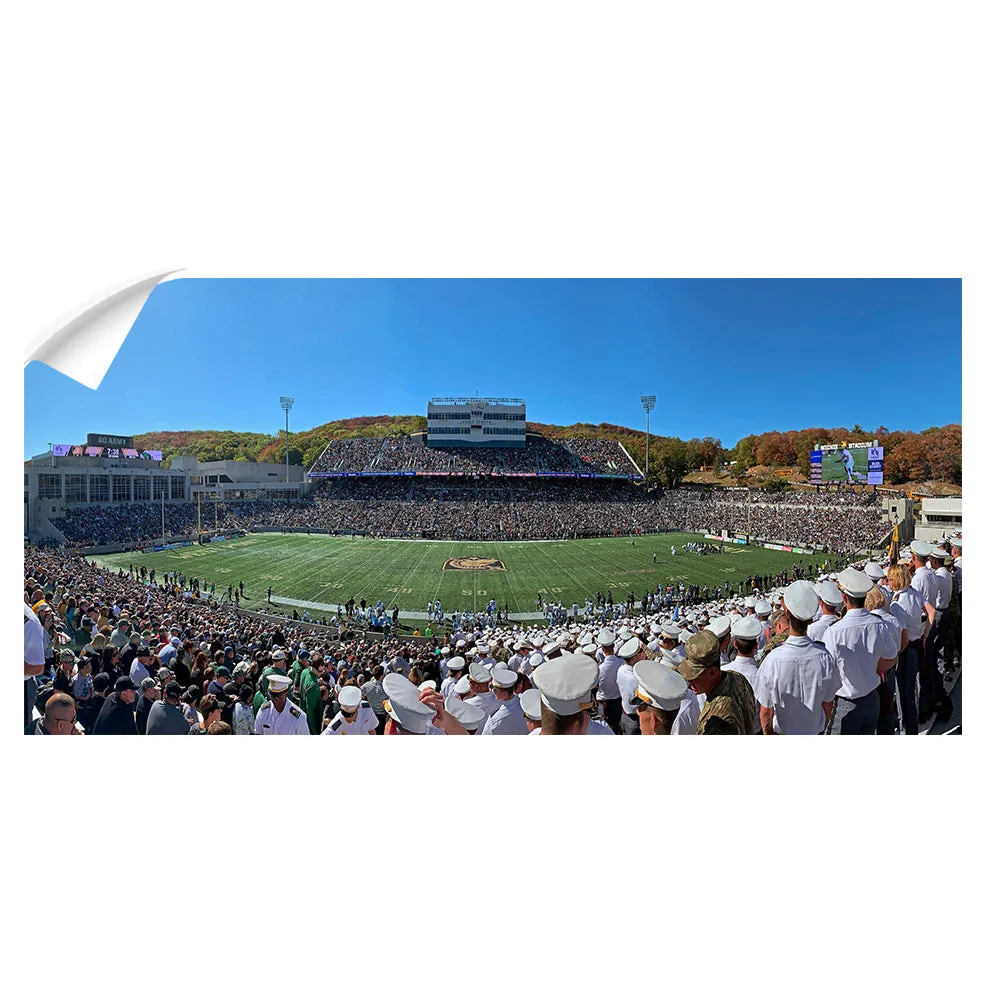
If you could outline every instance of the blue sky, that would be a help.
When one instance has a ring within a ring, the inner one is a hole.
[[[49,443],[82,444],[88,433],[133,434],[154,430],[222,429],[273,433],[285,425],[278,397],[293,395],[292,430],[307,429],[329,420],[363,415],[425,413],[429,397],[472,394],[525,397],[528,419],[546,423],[606,422],[644,429],[640,395],[656,394],[651,431],[683,438],[713,436],[730,448],[746,434],[815,426],[915,429],[961,421],[961,281],[949,280],[180,280],[156,287],[96,393],[35,361],[25,369],[25,457],[45,451]],[[926,393],[916,391],[915,369],[935,376]]]

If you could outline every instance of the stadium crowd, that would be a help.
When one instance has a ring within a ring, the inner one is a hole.
[[[333,472],[347,473],[402,472],[445,473],[472,475],[497,475],[546,472],[569,473],[573,472],[628,476],[638,474],[617,441],[582,439],[555,440],[529,434],[525,448],[463,448],[427,447],[421,435],[379,438],[349,438],[332,440],[310,471],[314,473]]]
[[[608,536],[672,530],[748,535],[753,539],[833,552],[854,553],[880,545],[890,527],[882,521],[879,499],[870,492],[801,491],[773,494],[758,491],[687,488],[650,494],[625,480],[542,477],[490,477],[486,480],[364,476],[319,480],[303,500],[259,499],[202,504],[202,530],[252,530],[265,526],[391,537],[428,537],[465,539],[536,539]],[[56,525],[73,545],[90,546],[159,538],[161,527],[160,504],[137,504],[70,507]],[[193,534],[199,522],[195,503],[166,503],[164,512],[167,536]]]
[[[455,619],[441,644],[391,635],[372,640],[306,623],[249,615],[197,592],[179,577],[158,581],[146,573],[113,572],[53,549],[25,544],[25,732],[29,734],[243,734],[248,735],[503,734],[912,734],[935,713],[946,718],[951,709],[945,681],[961,661],[961,537],[934,546],[918,541],[886,564],[869,562],[740,597],[713,597],[698,603],[628,606],[628,616],[598,627],[571,621],[544,629],[499,623],[481,628]]]

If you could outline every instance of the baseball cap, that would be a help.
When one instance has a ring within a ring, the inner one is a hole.
[[[678,670],[685,680],[690,681],[695,680],[705,669],[720,666],[720,651],[718,638],[710,630],[703,630],[690,637],[685,646],[685,659],[678,665]]]

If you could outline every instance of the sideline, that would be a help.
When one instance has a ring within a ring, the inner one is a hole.
[[[272,602],[277,604],[335,613],[338,607],[343,607],[343,603],[337,604],[328,604],[285,597],[272,593]],[[508,616],[509,621],[527,621],[544,620],[544,615],[538,611],[533,613],[513,613]],[[426,611],[399,610],[399,617],[414,620],[426,621]]]

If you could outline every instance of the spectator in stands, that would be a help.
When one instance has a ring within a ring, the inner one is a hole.
[[[56,692],[49,697],[45,704],[42,717],[35,721],[29,721],[25,729],[25,733],[31,735],[77,735],[76,723],[77,717],[74,700],[67,694],[60,692]]]
[[[134,709],[137,693],[136,686],[129,677],[120,677],[115,681],[113,693],[107,697],[95,722],[93,731],[94,735],[130,735],[138,734],[135,719]]]
[[[177,681],[168,681],[164,687],[162,699],[156,700],[150,705],[145,731],[145,735],[186,735],[191,725],[182,711],[181,700],[183,689]]]
[[[157,684],[157,680],[151,677],[146,677],[140,684],[140,695],[136,704],[135,721],[137,730],[142,736],[146,734],[148,719],[151,708],[158,700],[160,692]]]

